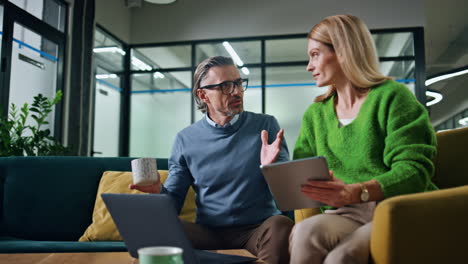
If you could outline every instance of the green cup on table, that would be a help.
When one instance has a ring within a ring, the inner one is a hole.
[[[183,256],[182,258],[183,251],[181,248],[175,247],[146,247],[138,249],[139,260],[139,264],[183,264]]]

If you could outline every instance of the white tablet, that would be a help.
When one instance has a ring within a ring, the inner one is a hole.
[[[259,166],[262,172],[278,206],[281,211],[286,211],[307,208],[315,208],[323,206],[323,203],[313,200],[305,195],[301,191],[301,186],[306,183],[308,179],[319,180],[330,180],[329,171],[325,157],[320,156],[318,157],[314,157],[263,165]]]

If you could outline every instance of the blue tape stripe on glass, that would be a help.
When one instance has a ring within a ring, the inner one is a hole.
[[[13,40],[13,41],[18,43],[20,49],[23,46],[28,48],[38,53],[44,57],[45,57],[53,61],[57,62],[58,60],[59,59],[51,55],[33,47],[21,41],[14,39]]]
[[[97,81],[98,82],[102,84],[118,91],[118,92],[122,92],[122,89],[110,83],[100,79],[96,79]]]
[[[156,90],[149,90],[135,91],[130,92],[132,93],[157,93],[174,92],[189,92],[192,90],[188,88],[182,88],[180,89],[174,89]]]
[[[317,84],[315,83],[293,83],[289,84],[282,84],[266,85],[266,88],[283,87],[289,87],[306,86],[314,86]],[[248,86],[249,90],[251,88],[260,88],[263,86],[259,85],[251,85],[253,86]]]
[[[155,90],[151,90],[133,91],[130,93],[155,93],[176,92],[185,92],[190,91],[192,90],[187,88],[184,88],[180,89],[175,89]],[[290,84],[282,84],[266,85],[266,88],[291,87],[306,86],[314,86],[317,84],[315,83],[292,83]],[[395,81],[402,83],[414,83],[416,79],[398,79]],[[248,87],[248,89],[253,89],[260,88],[263,86],[259,85],[253,85]]]
[[[17,43],[18,43],[20,49],[23,46],[30,49],[51,60],[57,62],[58,60],[58,58],[51,55],[38,49],[31,46],[25,43],[14,38],[13,37],[13,41]],[[0,32],[0,35],[3,35],[3,32]]]
[[[289,84],[282,84],[266,85],[266,88],[283,87],[288,87],[307,86],[314,86],[317,84],[315,83],[293,83]],[[398,79],[397,82],[404,83],[408,83],[415,82],[415,79]],[[249,89],[254,88],[260,88],[263,86],[259,85],[253,85],[248,87]]]
[[[413,81],[413,83],[417,80],[413,79],[399,79],[395,81],[398,81],[396,82],[405,83],[412,83]]]

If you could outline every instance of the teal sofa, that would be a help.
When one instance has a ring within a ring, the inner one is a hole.
[[[127,251],[123,242],[77,242],[80,237],[91,223],[93,210],[98,186],[103,172],[108,170],[119,171],[131,171],[130,158],[62,157],[0,157],[0,164],[0,253],[35,253],[58,252],[100,252]],[[167,159],[157,159],[158,169],[167,170]]]

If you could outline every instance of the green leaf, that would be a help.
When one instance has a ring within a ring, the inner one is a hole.
[[[46,118],[53,110],[54,105],[58,103],[62,96],[62,92],[58,90],[53,99],[51,100],[41,94],[34,96],[30,107],[26,102],[19,110],[16,104],[11,104],[8,116],[4,116],[0,114],[0,156],[20,156],[25,155],[29,156],[46,155],[63,155],[71,153],[71,149],[64,146],[51,135],[51,130],[47,128],[41,128],[42,125],[50,125]],[[25,125],[30,115],[36,123]]]
[[[51,105],[52,106],[58,103],[62,97],[62,91],[60,90],[58,91],[57,92],[54,99],[52,100]]]
[[[29,110],[33,112],[40,113],[40,110],[38,108],[34,107],[30,107]]]

